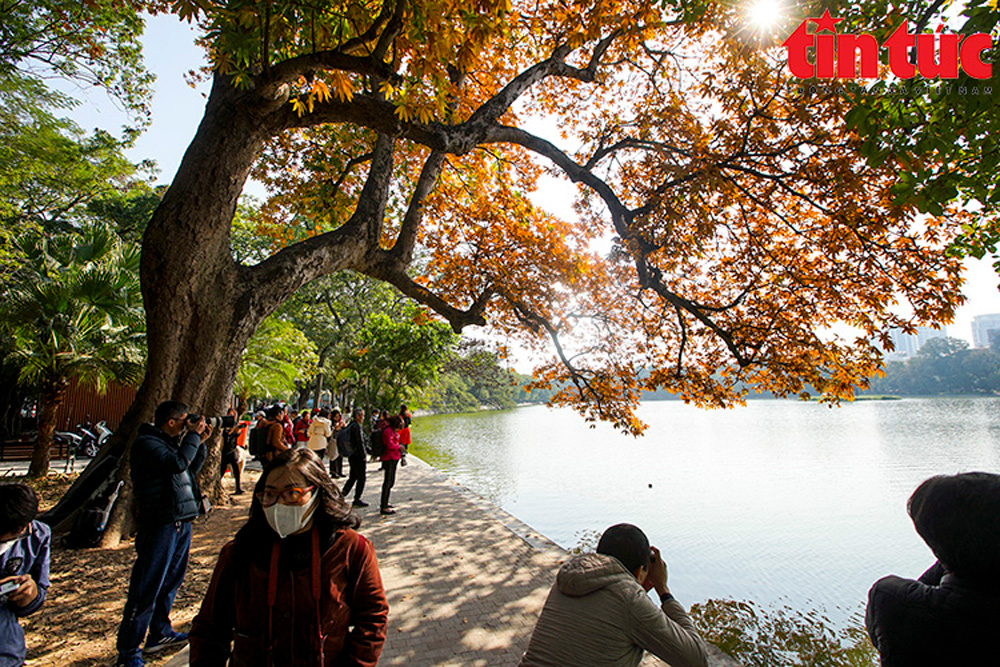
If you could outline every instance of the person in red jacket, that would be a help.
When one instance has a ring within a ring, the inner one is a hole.
[[[402,454],[401,465],[406,465],[405,459],[408,452],[408,448],[411,443],[410,425],[412,422],[412,416],[407,408],[405,404],[401,405],[399,416],[402,423],[399,432],[399,439],[402,450]]]
[[[383,447],[384,451],[381,458],[384,475],[381,493],[380,514],[385,515],[395,514],[395,510],[389,502],[390,493],[395,481],[397,468],[402,455],[402,449],[399,438],[399,431],[403,423],[402,419],[397,415],[388,416],[386,426],[382,431]]]
[[[256,486],[249,520],[222,550],[204,600],[189,633],[191,667],[268,667],[275,664],[302,667],[375,667],[386,638],[388,607],[372,543],[355,531],[360,522],[334,484],[319,458],[308,449],[296,449],[280,453],[268,465]]]
[[[293,423],[293,432],[295,440],[295,446],[300,447],[306,447],[309,439],[309,428],[312,422],[312,418],[309,411],[303,411]]]

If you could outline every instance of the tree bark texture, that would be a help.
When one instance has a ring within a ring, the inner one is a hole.
[[[48,474],[50,462],[50,453],[53,442],[56,425],[56,411],[64,399],[68,386],[68,381],[64,378],[59,377],[46,379],[40,387],[39,407],[37,419],[37,438],[28,472],[28,478],[43,478]]]
[[[379,278],[384,274],[413,289],[404,269],[404,260],[379,245],[393,167],[393,138],[379,134],[372,152],[369,174],[352,218],[336,229],[285,248],[253,267],[235,263],[230,249],[230,231],[238,200],[253,164],[267,139],[293,126],[287,112],[287,90],[265,86],[255,90],[237,89],[227,77],[216,75],[202,122],[143,237],[140,273],[146,318],[148,352],[146,374],[133,405],[123,419],[114,439],[98,456],[119,455],[118,479],[126,482],[101,545],[113,547],[130,528],[131,483],[129,479],[129,447],[141,423],[150,421],[157,404],[170,399],[187,403],[194,412],[220,416],[229,405],[242,351],[262,320],[309,280],[349,267]],[[199,484],[218,500],[223,490],[219,481],[220,443],[213,437]],[[468,314],[451,308],[448,314],[463,321],[481,321],[481,313]]]

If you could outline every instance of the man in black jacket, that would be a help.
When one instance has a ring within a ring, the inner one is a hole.
[[[348,427],[348,440],[349,446],[348,459],[350,463],[350,475],[343,489],[343,496],[347,497],[354,486],[355,492],[353,507],[366,507],[369,505],[361,499],[366,483],[366,467],[367,451],[365,446],[362,425],[364,421],[365,412],[362,408],[356,407],[353,412],[353,418],[351,423]]]
[[[117,640],[118,659],[115,667],[143,667],[141,653],[149,654],[186,643],[187,635],[172,630],[169,615],[174,597],[185,575],[191,536],[191,521],[199,515],[200,494],[195,477],[205,460],[206,448],[201,439],[211,434],[202,417],[189,421],[187,405],[176,401],[165,401],[156,408],[153,425],[143,424],[131,450],[131,472],[138,522],[135,544],[137,555],[132,571],[124,613]],[[145,637],[145,647],[140,653],[140,647]]]

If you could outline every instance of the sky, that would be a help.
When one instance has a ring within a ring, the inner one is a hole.
[[[192,89],[183,78],[188,71],[202,66],[205,62],[202,50],[193,43],[196,33],[190,26],[169,15],[149,18],[144,42],[146,65],[156,76],[152,106],[152,125],[138,140],[128,156],[134,160],[153,159],[159,167],[158,182],[169,183],[177,169],[202,117],[208,88],[207,82]],[[1000,313],[1000,292],[997,288],[1000,278],[994,271],[989,260],[968,259],[966,263],[964,292],[969,301],[957,311],[955,322],[947,327],[948,335],[972,343],[971,320],[976,315]],[[104,93],[95,89],[70,91],[83,102],[71,116],[83,129],[101,128],[117,134],[126,120],[124,114],[112,104]],[[535,201],[555,214],[570,217],[572,212],[569,206],[576,190],[567,183],[553,180],[544,186]],[[264,193],[258,184],[250,183],[245,191],[260,197]]]

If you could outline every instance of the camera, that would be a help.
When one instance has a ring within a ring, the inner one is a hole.
[[[204,417],[205,423],[214,430],[220,428],[231,428],[235,426],[236,422],[235,418],[231,414],[219,417]],[[203,416],[195,414],[189,414],[187,419],[189,423],[195,424]]]

